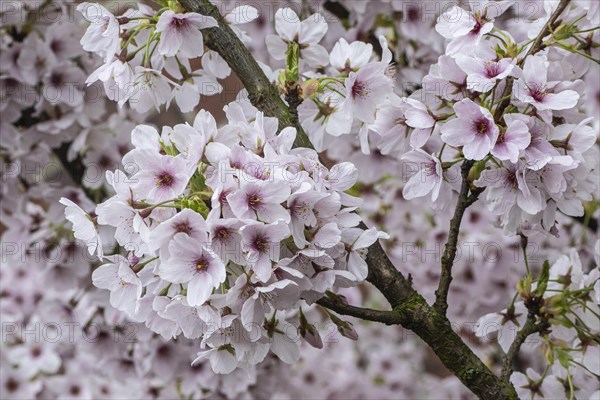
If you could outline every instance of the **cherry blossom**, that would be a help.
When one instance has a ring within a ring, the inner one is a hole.
[[[469,99],[465,99],[455,104],[454,108],[457,118],[446,123],[441,130],[443,140],[450,145],[455,146],[463,146],[463,153],[467,159],[477,160],[481,160],[490,152],[497,140],[499,135],[499,131],[489,110],[479,106]]]
[[[195,13],[177,14],[169,9],[161,14],[156,26],[156,31],[161,33],[158,49],[161,55],[170,56],[174,56],[179,53],[186,58],[192,58],[202,56],[204,52],[203,36],[199,29],[203,29],[217,26],[217,21],[213,18]]]
[[[163,279],[173,283],[188,283],[186,300],[190,306],[200,306],[210,297],[212,289],[217,287],[225,280],[225,267],[223,263],[215,253],[210,248],[206,247],[209,243],[207,234],[205,234],[203,240],[197,240],[183,233],[178,233],[169,245],[169,252],[170,256],[165,264],[161,264],[160,270],[160,274]]]
[[[537,56],[526,59],[523,71],[523,76],[515,82],[513,90],[517,98],[521,101],[525,103],[531,104],[541,111],[548,110],[562,110],[574,107],[577,103],[579,99],[579,94],[572,90],[565,90],[554,94],[551,90],[554,84],[547,81],[547,62],[543,56]]]
[[[8,2],[0,12],[0,113],[1,239],[0,289],[3,338],[0,348],[0,398],[271,398],[468,398],[472,397],[593,398],[598,394],[599,271],[600,241],[594,228],[598,221],[597,75],[599,8],[591,1],[480,1],[435,8],[403,0],[341,2],[273,4],[257,10],[246,2],[160,2],[154,5],[82,3],[72,15],[66,2]],[[473,386],[431,367],[435,357],[447,360],[452,353],[471,365],[484,361],[491,384]],[[367,319],[382,320],[414,305],[425,313],[400,313],[403,327],[413,329],[415,335],[398,335],[397,329]],[[451,347],[427,349],[441,328],[455,326]],[[504,364],[514,367],[501,378],[503,395],[488,394]],[[508,351],[522,330],[534,329],[517,351]],[[447,301],[440,300],[449,280]]]
[[[296,42],[300,47],[300,55],[310,66],[323,66],[327,64],[329,57],[327,51],[322,46],[318,44],[327,32],[328,25],[320,14],[314,14],[302,21],[292,8],[279,8],[275,15],[275,28],[278,35],[270,35],[266,37],[266,41],[270,54],[277,60],[284,60],[289,42]]]

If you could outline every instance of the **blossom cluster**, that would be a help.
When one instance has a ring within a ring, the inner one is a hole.
[[[183,13],[178,10],[165,7],[157,11],[143,4],[138,4],[138,9],[129,9],[121,15],[116,16],[100,4],[83,2],[77,8],[90,24],[80,41],[83,49],[98,55],[105,60],[86,80],[87,84],[99,81],[103,84],[107,97],[121,105],[128,103],[135,110],[142,113],[159,108],[163,105],[169,106],[173,100],[182,112],[190,112],[198,105],[201,96],[211,96],[221,93],[223,88],[217,80],[227,78],[232,71],[218,53],[205,49],[202,30],[217,26],[217,22],[214,18],[196,13]],[[236,25],[250,22],[258,16],[256,9],[250,6],[235,7],[225,18],[241,39],[250,40]],[[201,68],[197,61],[201,58]]]
[[[534,43],[559,3],[553,0],[453,2],[444,0],[424,3],[402,0],[250,2],[215,2],[230,27],[250,50],[286,102],[297,94],[299,122],[316,150],[292,147],[298,133],[253,108],[243,90],[218,118],[220,104],[190,116],[171,112],[197,110],[201,97],[223,92],[231,70],[218,53],[207,49],[207,34],[218,25],[214,18],[185,10],[177,1],[160,1],[152,8],[140,3],[126,11],[91,3],[78,4],[73,18],[44,19],[55,7],[67,18],[70,3],[10,1],[0,7],[0,82],[1,234],[0,311],[2,318],[0,398],[176,398],[239,397],[470,398],[471,392],[438,366],[429,349],[406,329],[342,318],[315,303],[324,296],[349,304],[384,310],[390,306],[365,280],[367,248],[379,238],[388,256],[430,303],[434,302],[447,229],[461,186],[461,167],[469,165],[469,187],[483,192],[462,218],[447,315],[471,349],[500,375],[501,360],[533,311],[549,326],[524,341],[511,381],[521,398],[598,398],[599,239],[591,227],[600,215],[598,205],[599,43],[600,9],[594,0],[573,0],[538,45]],[[372,229],[357,228],[362,218]]]
[[[557,233],[556,214],[561,212],[574,217],[584,216],[583,203],[592,199],[598,178],[597,161],[590,150],[597,139],[597,118],[585,114],[597,110],[597,99],[592,95],[586,96],[584,78],[592,79],[599,66],[583,57],[567,42],[532,55],[527,54],[539,30],[533,30],[521,42],[514,39],[509,32],[495,27],[493,22],[515,3],[482,1],[477,3],[469,11],[454,5],[438,18],[435,28],[448,42],[445,53],[423,78],[420,89],[401,99],[395,94],[391,74],[393,57],[385,37],[380,37],[381,59],[373,58],[373,45],[363,42],[340,39],[333,48],[328,59],[322,61],[321,68],[328,66],[327,74],[306,82],[307,87],[313,89],[299,111],[304,127],[319,150],[327,149],[341,135],[352,133],[358,137],[362,152],[368,154],[374,146],[378,153],[401,159],[418,167],[416,173],[403,190],[406,198],[426,197],[436,209],[449,209],[460,186],[455,165],[465,160],[475,161],[478,173],[472,177],[476,185],[485,189],[490,211],[499,217],[507,234],[540,229]],[[597,15],[573,5],[564,16],[564,30],[571,32],[593,32],[595,38],[599,33],[593,29]],[[276,28],[290,23],[276,19]],[[307,29],[306,36],[319,37]]]
[[[262,361],[270,350],[286,363],[297,361],[301,336],[316,346],[322,346],[318,333],[309,328],[301,309],[331,291],[356,285],[367,277],[367,267],[362,250],[386,235],[374,229],[364,230],[356,227],[361,219],[354,213],[361,200],[343,192],[356,183],[357,171],[351,163],[343,163],[327,168],[320,163],[315,151],[291,148],[296,135],[295,128],[286,128],[277,136],[278,121],[248,107],[245,111],[237,102],[225,108],[229,123],[218,129],[215,119],[205,111],[199,112],[192,125],[184,124],[163,128],[161,134],[150,126],[140,125],[132,131],[132,141],[135,148],[124,156],[123,164],[129,173],[119,170],[107,172],[107,179],[117,194],[97,206],[94,219],[73,202],[64,198],[67,219],[73,223],[75,237],[86,242],[89,252],[108,262],[94,271],[92,278],[95,286],[110,290],[112,306],[168,339],[182,335],[189,339],[202,339],[197,361],[209,357],[214,372],[231,373],[239,366],[248,368]],[[103,227],[113,227],[114,238],[127,255],[105,255],[100,233]],[[351,335],[351,324],[336,319],[346,335]],[[298,321],[294,328],[287,319]]]

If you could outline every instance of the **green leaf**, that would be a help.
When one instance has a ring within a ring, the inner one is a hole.
[[[549,278],[549,273],[550,265],[547,259],[546,261],[544,261],[540,275],[538,279],[537,286],[535,292],[538,297],[542,297],[546,291]]]
[[[286,73],[285,71],[286,82],[292,82],[297,83],[299,80],[299,66],[298,68],[300,53],[300,49],[299,44],[293,41],[288,44],[288,48],[286,58]]]
[[[196,172],[192,177],[190,181],[191,185],[191,189],[193,193],[206,191],[208,188],[206,184],[206,179],[204,175],[198,172]]]

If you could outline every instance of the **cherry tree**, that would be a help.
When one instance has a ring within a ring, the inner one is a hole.
[[[600,100],[599,57],[600,7],[590,0],[519,0],[416,3],[402,0],[272,2],[268,4],[201,0],[158,1],[152,4],[128,4],[117,9],[95,3],[9,2],[0,9],[2,45],[2,264],[0,285],[3,340],[1,392],[3,398],[64,397],[99,398],[119,397],[184,398],[228,397],[477,398],[489,399],[544,398],[595,399],[600,397],[600,274],[598,136]],[[239,81],[233,102],[223,101],[228,87]],[[208,100],[223,110],[205,110]]]

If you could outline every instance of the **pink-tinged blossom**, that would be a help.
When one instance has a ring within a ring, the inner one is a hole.
[[[177,234],[182,233],[192,238],[199,240],[205,239],[208,227],[203,217],[196,212],[190,209],[184,209],[174,216],[163,222],[150,232],[148,239],[149,250],[154,251],[160,249],[161,253],[161,257],[167,258],[169,254],[168,251],[168,246],[170,242]]]
[[[500,132],[496,143],[491,152],[493,156],[501,160],[509,160],[513,163],[516,163],[519,157],[521,151],[527,148],[531,141],[531,135],[526,124],[518,119],[514,119],[508,125],[505,131]]]
[[[203,36],[199,29],[203,29],[217,26],[218,24],[214,18],[196,13],[177,14],[171,10],[166,10],[160,17],[156,26],[156,31],[161,33],[158,49],[160,54],[170,57],[174,56],[179,53],[182,56],[189,59],[201,56],[204,52]]]
[[[513,206],[517,206],[525,212],[531,215],[535,215],[543,209],[543,199],[541,193],[535,186],[531,184],[535,176],[534,172],[526,168],[522,163],[517,164],[505,164],[504,166],[482,171],[480,178],[474,183],[480,187],[487,187],[487,196],[488,206],[493,213],[497,215],[503,215],[509,212]]]
[[[236,7],[232,11],[228,12],[223,15],[225,20],[229,25],[234,32],[245,44],[249,44],[252,40],[250,36],[236,25],[245,24],[253,21],[259,17],[259,13],[257,9],[249,5],[241,5]]]
[[[418,148],[423,147],[428,140],[436,123],[435,119],[425,104],[413,99],[408,98],[406,101],[409,106],[405,112],[406,124],[414,129],[410,138],[410,143],[413,148]]]
[[[346,114],[342,112],[342,107],[344,98],[336,92],[328,92],[323,94],[317,94],[316,102],[307,100],[302,103],[298,109],[299,117],[303,127],[310,139],[316,150],[320,152],[324,150],[335,140],[334,137],[349,133],[352,123]]]
[[[122,61],[114,57],[112,60],[103,64],[90,74],[86,80],[86,84],[90,85],[99,80],[102,82],[107,96],[110,100],[118,102],[124,98],[127,92],[127,85],[131,84],[134,80],[134,72],[130,64]]]
[[[582,154],[591,148],[596,143],[598,135],[598,130],[588,125],[595,119],[592,117],[585,119],[576,125],[572,124],[565,124],[557,126],[554,130],[550,138],[557,147],[564,149],[565,152],[569,154]]]
[[[242,257],[238,247],[241,241],[241,237],[239,230],[243,223],[239,220],[235,218],[220,218],[220,208],[214,208],[209,214],[206,221],[208,226],[210,239],[212,244],[212,248],[224,262],[232,261],[241,266],[245,261]]]
[[[301,21],[292,8],[279,8],[275,15],[275,28],[278,35],[268,35],[266,38],[266,43],[270,54],[277,60],[284,60],[290,42],[297,42],[300,48],[300,57],[307,62],[310,66],[319,67],[327,65],[329,57],[328,53],[325,48],[318,44],[327,32],[328,26],[324,17],[319,14],[314,14]]]
[[[134,186],[135,190],[139,193],[140,197],[153,204],[157,204],[174,199],[181,195],[184,191],[190,178],[189,171],[189,166],[181,156],[173,156],[157,154],[149,150],[139,150],[134,157],[136,163],[140,170],[131,178],[137,182]]]
[[[428,93],[434,94],[447,100],[456,101],[460,100],[466,97],[467,81],[467,75],[457,64],[455,58],[444,55],[439,57],[438,63],[431,66],[428,74],[423,79],[423,89]]]
[[[446,204],[452,199],[452,191],[449,185],[444,183],[442,163],[435,155],[430,155],[420,149],[406,153],[401,159],[413,164],[417,167],[417,171],[408,181],[403,189],[403,197],[408,200],[429,195],[431,192],[431,199],[434,203],[439,200],[442,204]]]
[[[526,375],[520,372],[516,372],[511,376],[510,380],[520,398],[535,400],[546,400],[553,397],[561,398],[565,398],[565,389],[563,383],[553,375],[543,377],[531,368],[527,368]]]
[[[455,5],[443,13],[439,18],[435,27],[436,31],[446,38],[451,40],[446,49],[446,55],[455,55],[459,53],[472,53],[485,35],[490,32],[494,27],[493,20],[505,12],[508,8],[514,4],[514,0],[497,1],[483,0],[469,3],[471,7],[471,13]]]
[[[207,74],[201,70],[195,72],[196,76],[191,77],[185,81],[179,86],[174,87],[173,94],[175,101],[181,112],[185,113],[193,111],[200,101],[201,95],[210,96],[215,95],[222,92],[223,88],[218,82],[217,79]]]
[[[90,22],[90,25],[81,39],[81,44],[84,50],[97,53],[104,57],[106,62],[111,59],[115,53],[119,50],[120,40],[119,36],[120,32],[120,25],[116,17],[104,7],[99,4],[84,2],[77,6],[77,10],[82,13],[85,19]]]
[[[276,325],[271,328],[272,329],[269,335],[272,341],[271,344],[271,351],[282,361],[287,364],[293,364],[298,360],[300,353],[300,339],[298,334],[297,336],[297,328],[282,318],[275,321]]]
[[[72,223],[75,238],[83,241],[87,247],[89,254],[92,255],[96,253],[101,260],[103,256],[103,251],[101,239],[95,223],[89,214],[88,214],[76,204],[72,201],[66,198],[61,198],[59,202],[66,207],[64,212],[67,220]]]
[[[457,118],[448,122],[441,128],[442,140],[452,146],[463,146],[463,151],[465,158],[472,160],[481,160],[488,154],[495,144],[499,134],[499,128],[495,125],[493,117],[489,111],[468,99],[465,99],[455,104],[454,108]]]
[[[290,216],[288,211],[281,204],[290,196],[290,188],[288,184],[282,181],[276,182],[265,181],[249,182],[245,179],[242,179],[240,190],[227,196],[227,201],[236,217],[240,219],[258,219],[268,223],[280,220],[286,222],[290,222]]]
[[[477,321],[476,332],[477,337],[489,340],[491,336],[495,334],[502,350],[506,353],[513,342],[518,331],[524,325],[527,315],[527,309],[522,302],[516,302],[513,309],[507,309],[497,312],[484,315]]]
[[[343,232],[342,236],[342,240],[348,248],[347,265],[348,271],[354,275],[355,280],[361,282],[365,280],[368,274],[368,267],[364,257],[366,256],[367,248],[380,239],[388,239],[390,236],[373,228],[366,230],[356,228],[352,228]]]
[[[552,90],[558,82],[548,82],[548,70],[549,64],[545,56],[531,56],[526,59],[522,76],[513,84],[513,92],[516,98],[521,102],[533,105],[536,109],[541,111],[550,110],[564,110],[572,108],[576,106],[579,99],[579,94],[573,90],[564,90],[555,94]]]
[[[371,126],[372,130],[381,136],[381,138],[378,143],[378,148],[382,155],[388,155],[397,153],[403,154],[410,150],[410,142],[409,140],[412,129],[407,125],[405,113],[410,107],[406,101],[387,104],[378,109],[375,121]]]
[[[346,98],[344,104],[343,110],[350,119],[352,117],[366,123],[373,123],[375,120],[375,114],[377,107],[381,104],[382,100],[393,94],[393,83],[389,76],[386,75],[386,66],[379,62],[374,62],[362,68],[357,72],[351,72],[345,82],[345,92]]]
[[[152,69],[136,66],[133,83],[127,85],[123,97],[119,96],[120,100],[118,104],[122,106],[125,102],[129,102],[130,106],[138,112],[143,113],[147,112],[154,108],[158,110],[160,106],[168,101],[171,95],[171,89],[169,80],[158,71]]]
[[[141,298],[143,287],[141,280],[131,268],[129,261],[120,255],[111,257],[111,262],[100,266],[93,272],[92,277],[93,284],[97,287],[102,289],[106,289],[110,291],[110,304],[117,309],[125,312],[132,316],[137,312],[137,301]]]
[[[312,187],[308,182],[304,182],[287,200],[287,205],[290,211],[291,217],[290,225],[294,242],[298,248],[303,249],[308,243],[305,237],[304,231],[306,226],[313,227],[317,224],[317,219],[314,212],[315,203],[327,196],[327,194],[314,191]]]
[[[185,156],[187,162],[192,165],[196,165],[203,157],[206,144],[207,138],[204,132],[200,132],[193,127],[187,124],[179,124],[174,127],[170,137],[171,142],[183,156]]]
[[[36,340],[28,341],[26,340],[23,346],[10,346],[4,350],[6,358],[12,363],[21,366],[21,370],[33,381],[36,381],[35,376],[39,374],[47,374],[49,375],[56,374],[61,366],[62,360],[57,350],[59,349],[57,345],[46,340]],[[25,398],[19,396],[18,398]]]
[[[125,249],[132,252],[137,256],[141,256],[149,250],[142,236],[149,231],[139,212],[132,206],[140,200],[136,192],[132,188],[133,180],[129,178],[120,170],[115,171],[107,171],[106,176],[108,184],[112,186],[117,195],[108,199],[96,207],[96,212],[99,224],[111,226],[117,228],[113,236],[121,246]]]
[[[507,114],[503,117],[508,125],[512,124],[516,119],[524,122],[527,126],[531,136],[530,143],[524,150],[525,159],[530,167],[541,168],[554,157],[561,155],[558,151],[549,141],[551,134],[551,127],[547,124],[538,118],[527,116],[523,114]]]
[[[270,224],[265,224],[258,222],[253,222],[243,226],[240,230],[242,237],[242,249],[246,254],[246,259],[250,268],[260,282],[267,282],[272,274],[272,261],[278,262],[280,255],[280,242],[289,235],[289,230],[288,226],[280,221]]]
[[[201,306],[210,296],[213,289],[218,287],[226,278],[225,266],[218,256],[210,248],[210,244],[207,233],[200,241],[182,233],[178,233],[169,245],[169,258],[160,264],[159,274],[166,281],[179,284],[187,283],[187,301],[190,306]]]
[[[359,41],[355,41],[349,44],[343,37],[334,46],[330,54],[330,65],[339,72],[347,74],[351,72],[356,71],[368,64],[373,54],[373,48],[372,44]]]
[[[510,75],[514,67],[514,63],[512,59],[508,58],[503,58],[498,61],[492,60],[486,60],[475,57],[467,56],[460,56],[456,58],[456,62],[463,71],[467,73],[467,88],[470,90],[483,93],[487,93],[494,88],[498,80],[502,80]]]
[[[228,297],[232,298],[240,295],[245,297],[249,295],[243,302],[240,313],[242,325],[246,330],[250,331],[256,327],[260,326],[264,323],[265,313],[270,313],[273,309],[271,302],[278,292],[289,286],[297,286],[296,283],[288,279],[284,279],[273,282],[267,285],[254,285],[249,282],[245,276],[241,276],[236,282],[236,287],[232,288],[228,293]]]

